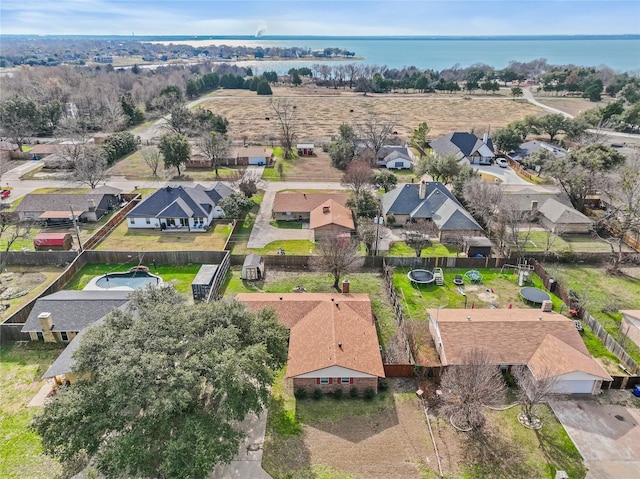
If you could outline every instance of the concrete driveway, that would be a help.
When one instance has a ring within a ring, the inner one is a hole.
[[[595,398],[555,400],[550,402],[550,406],[584,458],[585,465],[589,470],[586,479],[636,479],[640,477],[640,410],[615,404],[603,404]]]
[[[472,167],[476,170],[496,177],[500,179],[504,185],[526,185],[530,186],[531,184],[516,174],[510,167],[506,168],[502,168],[495,164],[493,165],[481,165],[473,164]]]

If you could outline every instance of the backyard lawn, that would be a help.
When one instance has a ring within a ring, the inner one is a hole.
[[[546,250],[556,253],[585,253],[610,252],[610,248],[609,244],[590,235],[570,235],[558,236],[554,234],[540,231],[532,231],[527,233],[523,232],[519,233],[521,238],[528,237],[525,247],[525,251],[530,252],[543,252]]]
[[[205,232],[190,232],[186,231],[174,232],[162,232],[158,230],[130,230],[126,221],[123,221],[104,239],[93,249],[105,251],[155,251],[178,250],[223,250],[226,241],[231,232],[231,224],[219,223]]]
[[[54,477],[63,470],[58,462],[43,454],[39,436],[27,428],[32,418],[39,408],[26,408],[27,404],[46,382],[40,378],[63,349],[59,346],[41,343],[28,343],[24,345],[1,346],[0,351],[0,381],[2,385],[2,400],[0,404],[0,449],[2,453],[0,464],[0,478],[19,478],[42,479]]]
[[[421,253],[421,257],[455,257],[459,255],[459,251],[455,246],[445,245],[439,242],[432,242],[432,245],[422,249]],[[393,242],[390,246],[390,248],[386,256],[395,257],[415,257],[415,250],[403,241]]]
[[[305,256],[314,255],[316,250],[316,244],[308,240],[280,240],[269,243],[263,248],[254,248],[250,251],[262,255],[276,255],[280,249],[284,250],[285,254],[290,255],[298,255]]]
[[[319,292],[336,293],[332,286],[333,280],[329,274],[319,273],[301,273],[267,270],[266,275],[266,281],[245,281],[240,278],[240,270],[233,268],[228,271],[222,290],[225,297],[234,297],[237,293],[268,292],[293,292],[295,287],[302,286],[309,292]],[[384,289],[381,275],[376,273],[354,273],[347,276],[350,282],[350,293],[368,293],[371,299],[372,309],[377,321],[378,337],[384,348],[396,332],[395,316]]]
[[[164,282],[174,282],[176,288],[180,293],[185,294],[191,297],[191,284],[195,277],[201,265],[197,264],[179,265],[168,265],[158,264],[155,268],[149,264],[144,264],[150,267],[150,273],[156,274],[162,278]],[[64,289],[71,290],[82,290],[93,277],[103,275],[107,273],[120,272],[124,272],[130,270],[137,263],[131,263],[127,264],[89,264],[83,267],[71,280]]]

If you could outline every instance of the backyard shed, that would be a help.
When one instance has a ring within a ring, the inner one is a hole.
[[[220,265],[214,264],[203,264],[200,268],[196,276],[191,285],[193,298],[196,301],[205,301],[208,296]]]
[[[306,143],[304,144],[297,144],[296,146],[298,153],[299,156],[313,156],[314,154],[314,144],[310,143]]]
[[[492,244],[488,238],[479,236],[475,236],[473,237],[464,237],[464,243],[463,252],[469,257],[490,257]]]
[[[36,251],[61,250],[65,250],[67,251],[71,249],[73,245],[72,235],[69,233],[38,233],[34,239],[34,247]]]
[[[264,268],[264,261],[262,257],[256,254],[252,253],[252,254],[247,255],[242,266],[241,279],[246,280],[263,280],[265,271]]]

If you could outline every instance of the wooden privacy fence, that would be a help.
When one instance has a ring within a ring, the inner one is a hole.
[[[124,218],[141,200],[141,195],[138,194],[129,200],[127,204],[120,209],[97,231],[86,241],[82,245],[82,250],[87,250],[96,246],[99,242],[116,228]]]
[[[629,371],[632,374],[638,374],[640,370],[638,365],[627,353],[624,349],[605,329],[595,318],[585,311],[582,315],[582,319],[584,322],[602,342],[607,349],[619,358]]]
[[[384,371],[387,378],[394,377],[413,377],[415,365],[411,364],[383,364]]]

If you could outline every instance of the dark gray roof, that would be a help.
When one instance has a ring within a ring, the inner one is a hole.
[[[110,193],[96,193],[95,191],[83,194],[27,194],[22,201],[16,208],[16,212],[64,211],[68,211],[72,208],[75,211],[88,211],[90,206],[89,200],[93,200],[96,206],[100,204],[105,196],[115,196]]]
[[[593,222],[587,216],[570,206],[565,205],[553,199],[549,199],[539,210],[540,214],[546,217],[547,219],[555,224],[590,224]]]
[[[483,141],[474,134],[465,132],[454,132],[446,135],[435,140],[430,143],[431,148],[440,154],[445,154],[452,153],[459,159],[472,156],[483,144]],[[493,153],[494,150],[490,137],[487,141],[487,145]]]
[[[243,268],[249,266],[260,266],[263,261],[263,260],[261,256],[254,253],[251,253],[245,257],[245,259],[243,263]]]
[[[213,277],[214,277],[219,266],[218,264],[203,264],[200,268],[196,276],[192,282],[192,284],[198,285],[201,284],[210,284]]]
[[[38,317],[43,312],[51,313],[54,327],[52,331],[65,332],[79,332],[88,325],[93,323],[114,309],[122,306],[128,302],[129,291],[86,291],[64,290],[37,300],[21,332],[43,332]]]
[[[430,198],[432,193],[436,191],[445,196],[457,201],[451,192],[440,182],[426,182],[426,195],[424,200],[419,198],[419,184],[415,183],[401,184],[391,191],[382,195],[381,200],[384,214],[396,214],[409,215],[415,210],[422,210],[421,205],[429,199],[429,202],[435,200],[439,201],[439,197]]]
[[[466,237],[464,241],[468,246],[481,247],[491,247],[492,245],[491,240],[488,238],[481,236],[475,236],[471,237]]]
[[[122,191],[122,190],[111,186],[105,185],[97,187],[91,191],[95,194],[97,193],[104,194],[118,195],[123,192]]]
[[[378,159],[380,160],[384,159],[386,162],[387,158],[386,157],[393,153],[407,159],[411,159],[409,151],[406,146],[385,145],[380,148],[378,155]]]
[[[520,212],[529,211],[532,209],[532,202],[537,202],[537,207],[538,209],[544,205],[548,200],[553,199],[567,206],[572,206],[566,194],[562,193],[541,193],[528,188],[517,191],[509,192],[504,192],[501,203],[501,208],[513,208]]]
[[[230,195],[233,191],[230,187],[218,181],[212,188],[207,190],[201,185],[190,187],[179,186],[175,187],[167,186],[158,190],[133,209],[126,217],[131,218],[148,218],[161,216],[186,217],[208,217],[212,210],[220,200]]]
[[[482,227],[478,224],[466,210],[458,204],[448,199],[436,212],[432,218],[433,222],[438,226],[439,230],[444,231],[466,231],[470,230],[479,231],[483,231]]]
[[[552,153],[558,158],[562,158],[566,156],[567,150],[557,146],[544,142],[534,140],[523,143],[516,149],[509,153],[509,155],[513,160],[520,161],[533,153],[542,149],[546,149]]]

